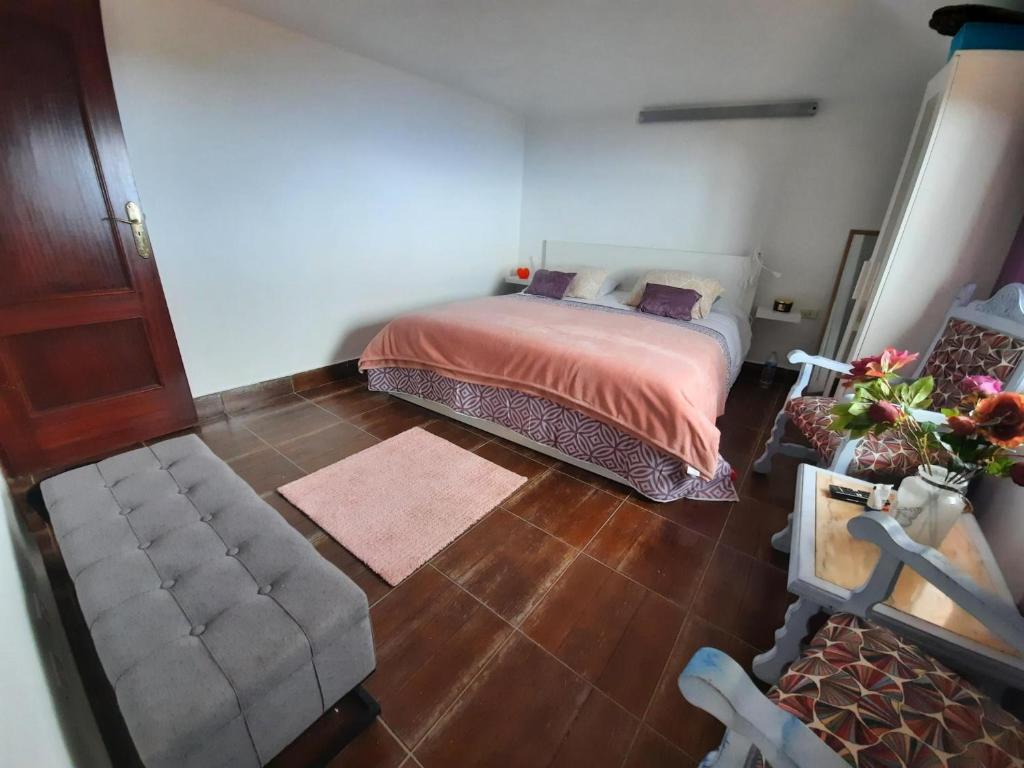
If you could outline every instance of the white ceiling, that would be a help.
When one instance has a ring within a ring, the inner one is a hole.
[[[227,5],[374,59],[455,87],[530,116],[634,109],[647,104],[818,96],[826,99],[878,92],[917,91],[942,64],[949,40],[926,27],[931,11],[951,0],[218,0]]]

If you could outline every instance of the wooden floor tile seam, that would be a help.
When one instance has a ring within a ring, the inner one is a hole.
[[[432,566],[443,576],[481,605],[504,623],[511,627],[510,637],[518,634],[542,651],[546,655],[554,659],[562,666],[568,670],[586,685],[595,688],[604,696],[614,703],[619,708],[628,714],[635,720],[640,720],[636,716],[629,712],[622,705],[617,702],[608,694],[600,689],[578,672],[523,631],[521,627],[507,620],[488,606],[471,592],[460,584],[452,579],[446,574],[435,566]],[[490,656],[481,666],[481,671],[490,661]],[[471,681],[464,690],[468,690],[472,685]],[[559,579],[564,576],[565,570],[559,575]],[[532,606],[531,614],[536,607]]]
[[[411,759],[415,760],[412,752],[393,729],[387,724],[385,714],[382,710],[377,719],[383,727],[403,750],[405,754],[402,764]],[[338,753],[340,755],[344,754],[343,751]]]
[[[672,648],[675,648],[693,613],[693,605],[702,588],[705,579],[717,549],[720,544],[716,543],[702,570],[692,594],[689,605],[684,607],[685,613],[681,624],[673,640]],[[649,700],[641,718],[642,723],[650,725],[647,721],[651,708],[656,697],[657,687]],[[659,683],[673,663],[671,651],[658,677]]]
[[[281,446],[299,442],[341,425],[349,426],[362,432],[365,431],[334,414],[330,414],[337,418],[336,422],[317,427],[305,433],[280,441]],[[309,400],[311,405],[317,405]],[[330,413],[328,410],[324,412]],[[380,438],[373,438],[378,440]]]
[[[575,551],[582,552],[592,543],[594,539],[612,518],[621,506],[625,503],[626,499],[620,499],[608,517],[586,543],[579,547],[546,530],[533,522],[505,506],[507,499],[498,505],[498,508],[534,528],[564,544]]]
[[[603,690],[531,637],[522,629],[522,625],[537,609],[544,599],[564,576],[580,556],[586,556],[600,566],[620,575],[624,575],[588,555],[582,550],[578,550],[576,555],[555,578],[550,587],[535,599],[521,621],[517,623],[508,621],[461,584],[453,579],[430,562],[430,566],[504,623],[510,626],[512,631],[481,664],[476,673],[450,705],[435,720],[426,730],[421,738],[413,747],[414,752],[445,717],[462,699],[472,688],[481,674],[485,671],[511,638],[519,635],[567,670],[586,686],[607,699],[630,718],[638,724],[637,733],[644,720],[636,716]],[[657,594],[642,584],[626,577],[646,592]],[[657,689],[654,689],[644,713],[646,715]],[[673,639],[673,646],[678,640],[678,633]],[[685,616],[681,625],[685,625]],[[596,537],[601,529],[593,535]],[[620,505],[626,500],[622,499]],[[382,599],[386,599],[386,594]]]
[[[445,609],[455,603],[456,598],[465,594],[465,590],[455,591],[449,599],[433,597],[428,606],[417,606],[416,612],[411,616],[407,617],[409,627],[417,627],[431,623],[445,615]],[[456,610],[459,619],[449,628],[449,636],[453,636],[473,620],[474,611],[464,611]],[[401,647],[401,643],[396,646],[390,643],[375,643],[376,649],[381,655],[391,655],[384,652],[395,647]],[[426,661],[432,660],[438,655],[434,652],[426,657]],[[478,600],[474,600],[474,606],[478,607],[483,604]],[[457,610],[460,606],[454,606]]]
[[[639,739],[642,731],[645,726],[642,720],[634,733],[629,745],[625,752],[622,760],[619,765],[619,768],[623,768],[627,765]]]
[[[732,513],[733,509],[731,506],[729,512],[716,540],[715,545],[708,560],[703,569],[686,614],[673,641],[672,647],[675,648],[693,615],[692,605],[700,593],[714,557],[719,547],[724,546],[722,539]],[[668,738],[655,727],[648,719],[657,694],[657,687],[648,702],[641,719],[642,723],[664,738]],[[714,621],[707,621],[713,626],[727,635],[749,647],[753,647],[747,642],[730,631],[718,626]],[[675,661],[670,653],[659,676],[659,683],[663,678]],[[762,422],[759,434],[759,444],[768,423],[767,418]],[[700,760],[682,750],[681,751],[692,759]],[[747,472],[751,471],[748,465]],[[669,743],[674,743],[670,738]]]
[[[309,398],[305,397],[300,393],[296,393],[306,401],[321,410],[337,418],[340,422],[345,423],[363,432],[379,442],[383,442],[381,439],[351,421],[347,418],[341,416],[325,408],[316,401]],[[386,401],[379,405],[356,414],[360,416],[367,414],[389,405],[390,401]]]
[[[303,406],[316,404],[300,395],[295,395],[298,399],[297,403],[260,414],[260,408],[234,417],[242,426],[268,443],[251,425],[259,423],[262,419],[277,416],[286,415],[291,411],[297,411]],[[318,410],[322,411],[334,419],[333,423],[315,427],[306,432],[288,437],[282,443],[305,438],[343,421],[340,416],[317,406]]]
[[[587,485],[594,490],[615,496],[617,494],[613,494],[608,491],[601,488],[597,485],[589,480],[572,475],[560,469],[556,466],[550,466],[549,469],[553,471],[579,481]],[[627,499],[633,491],[632,486],[625,486],[627,493],[621,500]],[[596,477],[603,477],[599,475],[593,475]],[[588,475],[593,474],[588,471]]]
[[[522,517],[516,514],[505,505],[511,502],[518,500],[531,490],[553,471],[553,468],[546,466],[544,470],[533,477],[527,479],[525,483],[504,499],[499,503],[498,507],[522,519]],[[478,449],[483,447],[486,443],[473,450],[474,454]]]
[[[419,739],[410,747],[410,751],[415,757],[415,752],[430,736],[445,719],[460,703],[463,699],[473,688],[479,678],[487,671],[494,660],[517,635],[517,629],[511,626],[511,630],[480,663],[479,667],[463,688],[437,716],[423,732]],[[483,605],[488,610],[492,610],[466,590],[456,583],[457,586]],[[506,620],[499,615],[494,613],[500,620],[507,624]]]
[[[418,749],[449,713],[453,711],[470,692],[478,680],[488,669],[498,655],[517,636],[529,643],[566,670],[584,686],[589,690],[588,697],[595,694],[603,697],[636,724],[638,732],[643,724],[642,720],[628,710],[607,693],[581,675],[575,670],[530,637],[518,627],[512,625],[512,631],[484,661],[473,677],[447,708],[433,722],[413,748],[413,754]]]
[[[620,499],[618,505],[584,545],[580,548],[573,547],[552,534],[511,512],[505,511],[558,541],[564,543],[575,551],[575,555],[554,578],[548,588],[539,595],[522,615],[518,622],[511,623],[518,630],[522,625],[537,609],[546,597],[566,574],[574,563],[584,554],[586,549],[614,517],[616,513],[626,499]]]
[[[695,535],[712,543],[712,547],[688,602],[682,603],[669,596],[651,589],[639,582],[641,586],[659,595],[688,613],[691,608],[702,585],[704,577],[717,549],[717,540],[674,521],[656,514],[636,505],[630,505],[643,512],[655,516],[660,521],[676,527],[690,534]],[[626,562],[630,553],[638,546],[639,539],[632,542],[620,562]],[[608,563],[602,563],[632,581],[636,581],[621,569]],[[585,555],[599,562],[604,562],[584,550]],[[614,513],[609,519],[609,521],[615,517]]]
[[[226,463],[230,463],[249,456],[262,450],[268,444],[263,439],[258,437],[243,423],[238,422],[238,426],[249,434],[257,438],[262,444],[249,450],[245,451],[236,455],[231,455],[229,459],[221,458]],[[228,416],[222,419],[219,419],[202,423],[191,429],[179,434],[185,434],[192,433],[197,435],[205,443],[201,433],[203,427],[212,427],[222,423],[226,424],[234,420],[235,417]],[[155,442],[170,439],[167,436],[143,442],[143,445],[152,446]]]
[[[282,453],[273,445],[261,436],[251,430],[248,426],[243,424],[242,426],[265,445],[265,446],[278,455],[302,473],[304,477],[307,473],[304,469]],[[259,451],[254,451],[246,455],[251,455]],[[277,488],[272,491],[277,493]],[[232,461],[237,461],[237,459],[233,459]]]

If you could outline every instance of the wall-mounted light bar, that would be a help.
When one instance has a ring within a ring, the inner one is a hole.
[[[817,99],[767,103],[723,105],[665,106],[644,107],[638,114],[638,123],[673,122],[707,120],[745,119],[812,117],[817,113],[819,104]]]

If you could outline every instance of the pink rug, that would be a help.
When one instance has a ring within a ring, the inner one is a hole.
[[[428,432],[418,426],[280,488],[279,492],[392,586],[398,584],[527,481],[526,479]]]

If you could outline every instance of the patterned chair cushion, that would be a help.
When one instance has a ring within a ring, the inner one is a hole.
[[[846,473],[858,477],[868,478],[877,481],[898,479],[913,474],[920,463],[919,456],[912,446],[899,438],[888,434],[866,436],[856,448],[852,462]],[[834,398],[808,396],[796,398],[787,402],[785,408],[791,420],[822,458],[822,464],[830,464],[842,440],[842,435],[828,429],[834,418],[830,410],[836,402]]]
[[[767,696],[805,723],[849,764],[861,768],[916,768],[920,766],[958,768],[995,768],[1024,765],[1024,726],[964,679],[886,629],[845,613],[831,616],[802,655]],[[765,765],[758,752],[748,762],[758,766]]]
[[[979,326],[966,320],[951,318],[923,368],[922,374],[935,377],[936,385],[933,401],[934,410],[956,406],[960,399],[959,380],[970,375],[989,375],[1005,382],[1020,363],[1024,352],[1024,340]]]

